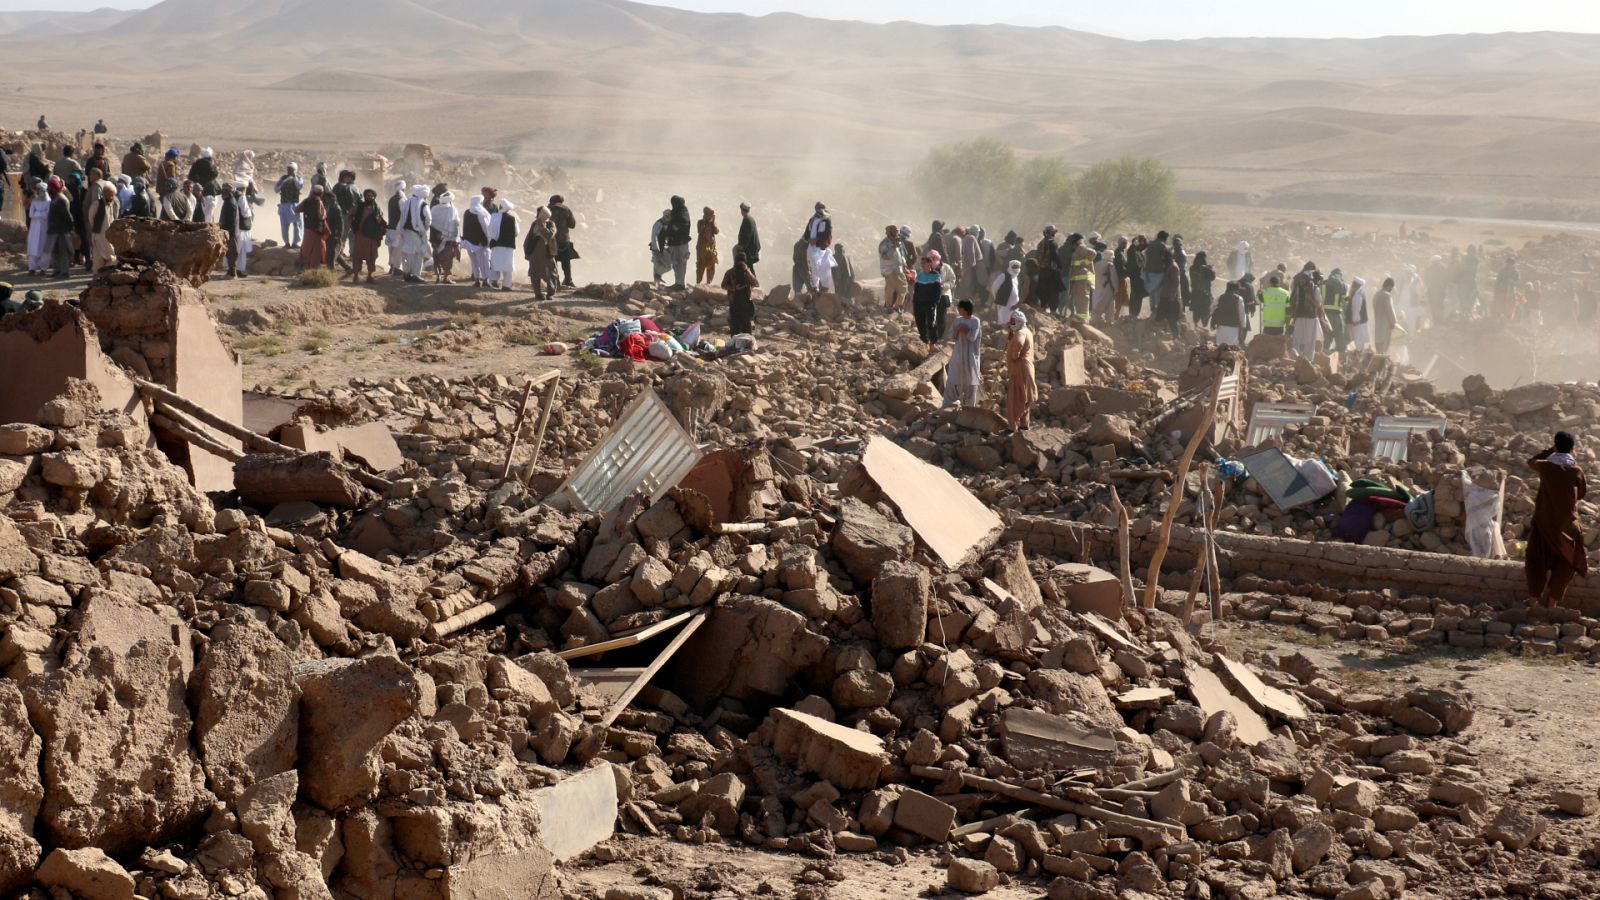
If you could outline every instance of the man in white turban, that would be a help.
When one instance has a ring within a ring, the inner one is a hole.
[[[513,271],[516,264],[519,234],[518,221],[514,213],[515,205],[509,200],[497,200],[498,211],[491,216],[490,284],[500,290],[509,290],[512,284]]]
[[[412,187],[411,194],[402,206],[399,227],[398,251],[400,256],[401,269],[407,281],[416,282],[421,280],[420,276],[427,256],[432,252],[428,233],[431,226],[431,213],[429,203],[429,191],[427,186],[419,184]]]

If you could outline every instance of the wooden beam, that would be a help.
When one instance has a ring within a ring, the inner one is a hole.
[[[529,378],[517,409],[510,439],[508,443],[500,479],[502,485],[508,480],[512,468],[513,458],[519,443],[529,404],[534,388],[534,381]]]
[[[218,457],[235,463],[245,455],[236,448],[227,446],[205,432],[204,427],[185,417],[180,411],[168,407],[162,412],[156,412],[151,414],[151,423],[177,436],[186,442]]]
[[[683,624],[697,613],[691,610],[630,633],[597,643],[558,652],[557,656],[565,660],[571,660],[599,654],[612,650],[621,649],[633,646]]]
[[[648,683],[673,657],[701,626],[706,620],[710,607],[703,607],[697,611],[672,640],[634,680],[614,703],[598,724],[602,727],[609,727]]]
[[[158,406],[186,413],[195,420],[220,433],[241,441],[246,448],[264,453],[295,456],[303,455],[304,451],[287,446],[234,423],[205,409],[199,405],[164,387],[134,375],[129,375],[138,390]],[[341,462],[352,477],[363,485],[381,493],[386,493],[394,487],[392,483],[361,468]]]
[[[1147,571],[1145,589],[1142,606],[1146,610],[1154,609],[1156,593],[1159,589],[1161,566],[1168,548],[1175,516],[1184,496],[1187,474],[1196,452],[1208,433],[1216,416],[1219,401],[1221,382],[1220,378],[1213,387],[1207,412],[1191,437],[1177,466],[1173,486],[1159,532],[1158,542]]]

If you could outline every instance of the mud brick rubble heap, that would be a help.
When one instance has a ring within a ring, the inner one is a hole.
[[[82,897],[470,896],[491,878],[516,877],[530,896],[559,896],[558,858],[621,829],[811,854],[825,879],[837,852],[946,854],[953,886],[979,890],[1004,878],[1034,878],[1054,896],[1111,896],[1120,888],[1173,896],[1266,896],[1295,890],[1361,898],[1520,870],[1517,852],[1540,840],[1539,802],[1494,799],[1456,733],[1472,720],[1471,699],[1450,690],[1414,690],[1395,698],[1346,693],[1304,659],[1228,661],[1157,610],[1117,626],[1070,611],[1077,577],[1006,544],[953,571],[934,561],[889,503],[860,500],[848,466],[809,464],[829,481],[785,467],[786,439],[744,446],[741,509],[769,525],[748,534],[711,534],[694,493],[678,490],[652,505],[633,497],[609,516],[577,517],[540,504],[524,487],[462,477],[461,455],[401,469],[387,498],[320,530],[277,528],[252,509],[216,508],[124,416],[105,413],[81,384],[26,425],[0,426],[1,709],[7,711],[3,879],[8,888],[37,882]],[[552,649],[585,646],[688,610],[714,609],[690,666],[672,666],[608,728],[598,724],[612,700],[584,686]],[[556,431],[574,449],[597,433],[626,390],[621,386]],[[384,521],[396,544],[374,556],[351,548],[372,516]],[[582,790],[601,799],[575,811],[562,793]],[[394,405],[434,402],[395,391]],[[1552,798],[1587,809],[1596,797]]]
[[[78,898],[468,897],[510,882],[536,898],[562,896],[560,864],[621,830],[812,855],[811,881],[837,878],[837,853],[938,853],[953,887],[976,892],[1019,878],[1056,897],[1320,895],[1360,899],[1494,883],[1576,891],[1594,851],[1545,838],[1547,808],[1592,815],[1600,797],[1576,792],[1508,799],[1491,790],[1459,732],[1473,720],[1472,698],[1450,688],[1348,693],[1305,657],[1232,659],[1169,615],[1180,594],[1116,623],[1087,612],[1121,606],[1121,585],[1058,547],[1034,559],[997,529],[950,569],[867,475],[858,454],[874,431],[956,474],[1016,532],[1026,512],[1103,523],[1110,484],[1121,486],[1143,535],[1169,494],[1161,477],[1113,478],[1166,467],[1182,449],[1166,431],[1201,375],[1233,361],[1230,353],[1202,347],[1177,379],[1132,361],[1098,330],[1040,323],[1042,402],[1037,427],[1009,435],[989,410],[941,411],[905,318],[886,321],[872,307],[822,297],[770,315],[782,331],[761,352],[691,369],[614,360],[566,381],[538,468],[526,482],[499,478],[522,384],[504,377],[366,382],[297,396],[298,416],[324,426],[387,422],[405,455],[382,489],[341,510],[226,505],[191,488],[186,472],[151,446],[144,419],[106,411],[94,386],[75,380],[29,422],[0,425],[0,697],[8,747],[0,771],[0,891],[39,886]],[[1423,486],[1472,466],[1514,469],[1544,430],[1592,411],[1593,388],[1542,386],[1441,396],[1369,361],[1352,378],[1271,361],[1249,371],[1244,399],[1313,398],[1320,419],[1283,439],[1291,452],[1313,443],[1351,475],[1378,473]],[[693,435],[727,454],[741,531],[712,523],[707,497],[679,487],[652,503],[635,495],[605,515],[574,514],[540,503],[646,386],[657,390]],[[1240,615],[1456,643],[1458,631],[1578,648],[1591,623],[1490,621],[1491,606],[1325,594],[1235,574],[1226,607]],[[622,710],[585,666],[558,656],[685,615],[704,615],[689,644]],[[1359,448],[1368,412],[1450,413],[1446,435],[1420,442],[1406,465],[1372,461]],[[1247,483],[1233,493],[1229,531],[1322,537],[1308,513],[1278,513]],[[164,356],[152,330],[102,324],[127,365],[160,378]],[[168,281],[121,269],[85,301],[99,324],[119,319],[117,287],[167,290]],[[666,306],[679,322],[705,317],[711,300],[691,294]],[[1514,524],[1531,487],[1514,475],[1506,493]],[[1080,350],[1081,384],[1058,385]]]

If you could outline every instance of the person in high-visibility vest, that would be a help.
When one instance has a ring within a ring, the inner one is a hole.
[[[1280,335],[1285,332],[1289,296],[1289,292],[1281,286],[1280,276],[1275,273],[1268,276],[1268,286],[1262,291],[1262,330],[1264,334]]]
[[[1083,234],[1074,232],[1069,237],[1061,256],[1067,261],[1069,299],[1072,313],[1085,322],[1090,319],[1090,301],[1095,283],[1093,268],[1096,252],[1085,244]]]

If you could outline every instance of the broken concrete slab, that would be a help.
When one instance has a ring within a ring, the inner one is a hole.
[[[802,770],[815,774],[841,789],[868,789],[876,786],[882,770],[889,760],[883,740],[869,732],[860,731],[801,712],[781,708],[772,710],[774,729],[772,744],[775,755],[794,763]]]
[[[1005,711],[1002,721],[1003,755],[1007,762],[1026,771],[1067,771],[1079,768],[1105,768],[1115,763],[1117,744],[1108,729],[1085,727],[1064,716],[1018,707],[1011,707]]]
[[[1215,654],[1215,659],[1224,676],[1254,711],[1293,721],[1301,721],[1309,717],[1309,712],[1301,701],[1292,694],[1264,683],[1261,678],[1245,665],[1222,654]]]
[[[617,778],[610,763],[602,763],[550,786],[533,792],[532,799],[539,815],[539,837],[556,861],[563,862],[585,853],[596,845],[610,838],[614,832],[618,811]]]
[[[1235,718],[1238,738],[1245,743],[1254,745],[1270,739],[1272,735],[1264,719],[1247,704],[1227,689],[1217,675],[1206,669],[1193,665],[1185,667],[1185,675],[1190,691],[1196,702],[1209,718],[1219,712],[1229,712]]]
[[[844,497],[840,504],[838,521],[830,538],[831,548],[853,578],[863,584],[871,583],[887,563],[910,557],[913,547],[912,530],[879,514],[871,507],[852,497]]]
[[[954,568],[972,560],[995,542],[1004,528],[999,517],[945,470],[923,462],[889,439],[875,435],[862,456],[862,465],[867,475],[898,508],[903,518],[923,541],[947,566]]]

